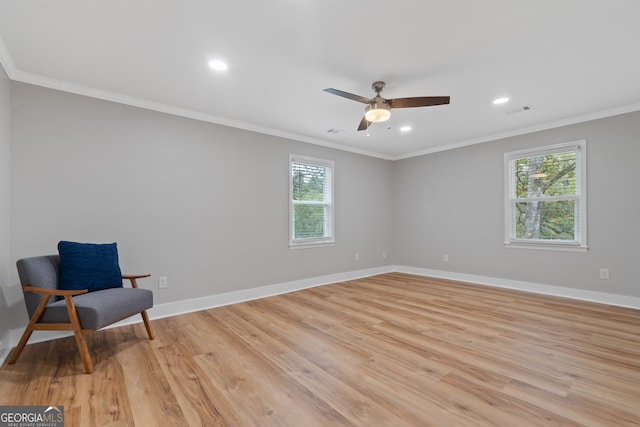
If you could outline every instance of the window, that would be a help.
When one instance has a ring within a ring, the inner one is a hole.
[[[505,179],[506,201],[505,206],[506,228],[505,246],[510,247],[586,251],[586,140],[508,153],[505,153]]]
[[[311,245],[334,244],[334,237],[333,174],[334,163],[330,161],[294,155],[290,155],[290,247],[302,247]]]

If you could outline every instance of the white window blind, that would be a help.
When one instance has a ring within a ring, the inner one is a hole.
[[[334,165],[332,161],[294,155],[290,155],[290,246],[299,246],[325,244],[334,243],[333,172]]]
[[[506,198],[505,204],[506,232],[505,244],[552,249],[572,248],[586,250],[586,140],[527,150],[505,153],[505,161]]]

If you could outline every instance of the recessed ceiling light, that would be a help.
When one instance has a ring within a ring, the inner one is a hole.
[[[400,129],[401,132],[408,132],[412,130],[412,127],[410,126],[402,126]]]
[[[224,61],[218,60],[212,60],[209,62],[209,66],[213,69],[217,71],[223,71],[228,69],[228,65]]]
[[[507,103],[510,99],[507,97],[500,97],[502,98],[498,98],[493,101],[493,104],[497,105]]]

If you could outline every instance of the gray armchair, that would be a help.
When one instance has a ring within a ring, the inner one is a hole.
[[[130,281],[132,288],[121,287],[98,290],[90,292],[86,289],[76,290],[60,290],[60,257],[56,255],[48,255],[21,259],[17,261],[17,267],[24,294],[25,302],[30,320],[18,344],[8,359],[8,364],[14,364],[22,352],[34,330],[72,330],[87,374],[93,372],[92,360],[84,337],[89,333],[136,314],[141,314],[149,339],[153,340],[154,336],[146,310],[153,306],[153,294],[151,290],[138,288],[136,280],[151,275],[123,275],[122,278]]]

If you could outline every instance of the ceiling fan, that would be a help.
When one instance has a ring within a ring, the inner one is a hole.
[[[388,120],[391,114],[389,109],[396,108],[405,108],[429,106],[449,104],[450,100],[449,96],[414,97],[404,98],[386,99],[380,96],[380,92],[385,88],[385,82],[381,81],[372,82],[372,88],[376,93],[376,97],[370,99],[339,90],[331,88],[324,89],[323,91],[366,104],[365,114],[358,127],[358,131],[366,130],[373,122],[382,122]]]

